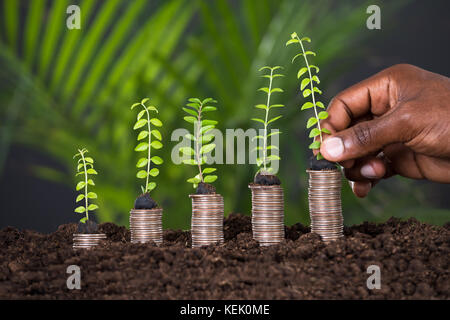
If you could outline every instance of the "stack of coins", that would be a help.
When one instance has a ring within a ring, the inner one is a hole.
[[[320,235],[323,241],[327,242],[339,239],[339,238],[343,237],[343,220],[341,204],[341,192],[342,176],[340,170],[324,170],[320,171],[310,170],[306,170],[309,174],[309,186],[308,191],[309,207],[311,223],[311,231]]]
[[[224,204],[223,197],[218,194],[196,194],[189,197],[192,199],[192,216],[191,225],[192,247],[200,247],[218,243],[222,244],[224,241],[223,230]]]
[[[261,246],[268,246],[278,244],[283,241],[285,237],[284,226],[284,198],[282,186],[277,185],[267,186],[251,184],[249,187],[252,192],[252,225],[253,239],[259,242]]]
[[[98,245],[101,241],[106,239],[106,234],[100,233],[102,234],[73,234],[73,248],[74,250],[83,249],[89,249]]]
[[[130,216],[129,220],[130,224],[131,242],[134,243],[145,243],[153,241],[158,245],[162,245],[163,241],[162,216],[163,208],[156,208],[154,209],[132,209],[130,212]]]

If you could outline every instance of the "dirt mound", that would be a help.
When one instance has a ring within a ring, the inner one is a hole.
[[[129,244],[130,235],[127,229],[111,223],[100,224],[100,231],[107,234],[108,239],[102,246],[90,251],[72,251],[72,234],[76,229],[76,224],[63,225],[53,234],[45,235],[30,231],[21,232],[13,228],[6,228],[0,231],[0,299],[24,298],[29,299],[269,299],[363,299],[368,298],[411,299],[450,299],[450,275],[449,268],[450,246],[450,224],[440,227],[420,223],[414,219],[403,221],[393,218],[382,224],[367,223],[345,228],[345,238],[327,245],[322,242],[318,235],[309,233],[309,228],[299,224],[286,228],[286,241],[280,245],[272,247],[261,247],[252,239],[250,217],[232,214],[226,219],[224,225],[225,245],[197,249],[190,248],[190,233],[179,230],[165,230],[163,247]],[[66,269],[70,264],[81,267],[81,290],[69,290],[66,286],[67,274]],[[378,265],[381,270],[381,290],[369,290],[366,285],[368,265]]]

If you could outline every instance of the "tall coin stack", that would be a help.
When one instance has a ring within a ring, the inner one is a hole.
[[[309,201],[309,208],[311,223],[311,231],[320,235],[323,241],[327,242],[339,239],[343,236],[343,220],[341,202],[341,192],[342,176],[340,170],[323,170],[319,171],[311,170],[307,170],[309,177],[308,197]]]
[[[161,208],[157,208],[153,209],[132,209],[130,212],[130,223],[131,243],[146,243],[152,241],[154,241],[159,247],[163,242],[162,215],[163,209]]]
[[[74,250],[83,249],[89,249],[98,245],[102,240],[106,240],[106,234],[101,233],[99,234],[83,234],[79,233],[81,234],[73,234],[73,248]]]
[[[283,241],[285,237],[284,222],[284,197],[282,187],[278,185],[266,186],[262,185],[250,184],[249,187],[252,192],[252,227],[253,239],[259,242],[261,246],[268,246],[277,244]]]
[[[224,204],[223,197],[218,194],[195,194],[189,196],[192,200],[192,214],[191,225],[192,247],[200,247],[218,243],[222,244],[224,241],[223,230],[224,208]]]

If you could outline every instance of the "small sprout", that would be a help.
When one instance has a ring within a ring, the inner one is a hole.
[[[152,168],[151,163],[158,165],[162,164],[163,160],[158,155],[151,156],[151,149],[160,149],[163,145],[161,142],[162,136],[159,130],[155,128],[152,129],[152,125],[155,127],[162,127],[162,122],[156,118],[151,118],[150,111],[158,113],[156,106],[145,106],[149,99],[145,98],[140,102],[133,104],[130,108],[140,107],[142,110],[138,113],[136,122],[133,128],[135,130],[141,129],[137,137],[137,141],[140,141],[135,148],[135,152],[142,152],[147,151],[147,156],[139,159],[136,166],[139,170],[136,176],[140,179],[146,179],[145,185],[141,187],[143,195],[144,194],[151,191],[156,188],[156,183],[148,181],[150,176],[155,177],[159,175],[159,169],[155,168]],[[155,138],[153,141],[151,137]]]
[[[194,142],[194,148],[188,147],[179,148],[180,150],[185,156],[189,156],[189,159],[184,159],[183,163],[190,165],[194,165],[198,167],[198,174],[195,176],[187,180],[187,182],[192,183],[195,189],[199,183],[211,183],[217,180],[217,175],[210,174],[216,171],[216,168],[209,167],[202,170],[202,165],[206,164],[206,155],[215,149],[216,145],[213,143],[214,135],[208,132],[214,129],[218,122],[214,120],[208,120],[203,118],[203,113],[217,110],[217,107],[210,105],[218,102],[211,98],[207,98],[202,101],[197,98],[189,98],[186,107],[181,108],[189,115],[184,117],[184,120],[189,123],[194,125],[194,130],[193,134],[187,134],[185,137]]]
[[[256,136],[255,138],[263,141],[263,147],[257,147],[254,151],[262,151],[262,157],[257,158],[257,163],[258,167],[260,167],[259,171],[268,172],[267,165],[270,161],[275,160],[281,160],[277,155],[268,155],[268,150],[277,149],[277,147],[272,145],[268,145],[268,137],[280,133],[279,131],[269,134],[268,133],[268,125],[274,122],[282,117],[281,115],[273,118],[269,120],[269,111],[274,108],[285,107],[281,104],[277,104],[271,105],[270,101],[272,93],[276,93],[283,92],[283,90],[279,88],[273,88],[273,82],[274,78],[280,77],[284,76],[280,73],[273,73],[277,70],[282,68],[280,66],[270,67],[266,66],[259,69],[259,71],[269,70],[269,74],[262,75],[263,77],[268,78],[269,82],[268,87],[264,87],[257,90],[267,93],[267,99],[265,104],[259,104],[254,107],[261,109],[265,111],[265,115],[264,119],[254,118],[250,119],[262,124],[264,127],[263,136]]]
[[[311,96],[311,101],[306,102],[302,105],[301,110],[314,109],[314,113],[315,117],[311,117],[307,122],[307,127],[308,129],[316,125],[317,126],[310,131],[309,137],[315,139],[309,146],[310,149],[319,150],[322,142],[323,142],[323,133],[330,134],[330,131],[325,128],[321,128],[320,121],[328,118],[328,113],[325,111],[318,112],[318,108],[325,109],[324,103],[316,100],[316,94],[322,94],[322,91],[317,86],[320,82],[318,75],[319,69],[317,66],[309,64],[307,55],[316,56],[314,52],[305,50],[303,42],[311,42],[311,39],[307,37],[299,38],[295,32],[291,34],[291,39],[286,42],[286,46],[297,43],[301,48],[301,52],[294,56],[292,60],[292,64],[299,57],[303,57],[306,65],[300,68],[297,74],[297,78],[299,79],[306,74],[306,77],[301,80],[300,89],[302,92],[304,98]],[[323,157],[318,151],[317,158],[318,160],[323,159]],[[316,140],[318,136],[320,140]],[[313,75],[313,71],[316,73]]]
[[[88,192],[88,185],[94,186],[95,184],[92,178],[89,178],[89,175],[95,175],[98,173],[94,168],[94,161],[92,157],[87,157],[86,154],[89,151],[85,148],[79,149],[77,154],[75,154],[73,158],[79,158],[77,162],[77,172],[76,176],[83,175],[83,180],[78,182],[76,186],[76,191],[84,190],[84,192],[79,194],[76,199],[77,203],[84,200],[84,205],[78,206],[75,210],[76,213],[83,213],[86,215],[80,219],[80,222],[85,223],[89,220],[89,211],[93,211],[99,208],[96,204],[89,204],[89,199],[97,199],[97,194],[94,192]]]

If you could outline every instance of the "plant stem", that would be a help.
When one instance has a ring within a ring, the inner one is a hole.
[[[88,179],[86,163],[84,155],[84,150],[77,150],[79,151],[83,161],[83,165],[85,178],[85,205],[86,219],[89,220],[88,209]]]
[[[271,68],[270,78],[269,83],[269,91],[267,96],[266,111],[264,127],[264,137],[263,142],[264,140],[263,147],[263,156],[264,172],[266,172],[266,168],[267,148],[267,132],[269,109],[270,103],[271,91],[273,76],[273,69]]]
[[[200,153],[199,147],[199,143],[201,127],[201,114],[203,105],[201,103],[200,105],[197,120],[197,128],[193,128],[196,129],[196,139],[195,141],[196,147],[195,153],[196,151],[197,165],[198,163],[199,174],[201,182],[204,182],[202,173],[200,161],[200,157],[199,153]]]
[[[310,80],[310,85],[312,98],[314,111],[315,112],[315,116],[317,120],[317,124],[319,131],[320,139],[321,143],[323,142],[322,135],[321,127],[320,124],[320,120],[318,116],[315,99],[314,90],[313,91],[314,88],[312,76],[310,67],[306,56],[304,47],[301,40],[300,39],[297,34],[297,36],[296,37],[299,42],[301,46],[304,58],[307,68]]]
[[[150,164],[151,160],[150,161],[151,155],[151,130],[150,115],[148,109],[145,105],[141,103],[141,104],[144,108],[146,112],[147,116],[148,136],[148,153],[147,174],[146,179],[145,192],[143,193],[147,192],[149,181]]]

